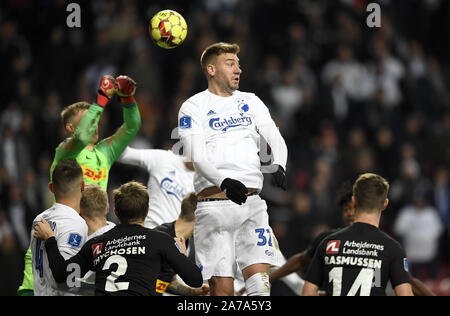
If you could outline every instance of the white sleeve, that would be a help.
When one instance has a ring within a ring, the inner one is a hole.
[[[144,168],[149,171],[153,168],[157,158],[154,154],[159,150],[151,149],[135,149],[128,146],[126,148],[120,156],[117,161],[121,163],[127,164]]]
[[[80,251],[87,239],[87,232],[88,232],[86,224],[82,225],[81,222],[74,225],[70,224],[71,228],[66,229],[62,232],[58,233],[57,240],[58,248],[62,256],[63,256],[66,261]]]
[[[192,161],[195,169],[200,175],[220,188],[220,186],[223,180],[228,177],[224,175],[208,161],[205,159],[206,155],[206,148],[204,139],[202,135],[194,134],[196,135],[188,135],[182,138],[184,151],[188,161]]]
[[[258,126],[258,130],[261,136],[266,140],[270,147],[272,151],[273,159],[273,163],[282,166],[286,170],[287,159],[288,155],[288,151],[287,146],[277,126],[272,121],[272,124],[266,124]]]
[[[273,157],[274,158],[273,163],[282,166],[286,171],[286,168],[288,153],[287,145],[278,128],[274,122],[266,105],[255,95],[258,104],[257,119],[257,128],[259,133],[267,142],[271,148]]]
[[[179,125],[178,128],[180,137],[183,144],[183,151],[187,161],[192,161],[196,171],[200,175],[208,180],[220,188],[220,185],[226,177],[216,168],[211,163],[206,160],[206,146],[201,123],[201,117],[197,111],[197,107],[193,102],[186,101],[181,107],[178,116]]]

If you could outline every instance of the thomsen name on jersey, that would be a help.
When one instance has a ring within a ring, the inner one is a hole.
[[[94,259],[93,264],[96,265],[103,259],[114,255],[125,255],[123,254],[131,255],[129,254],[137,255],[141,255],[141,254],[145,255],[145,250],[146,252],[145,246],[134,246],[130,247],[117,249],[112,249],[100,254]]]

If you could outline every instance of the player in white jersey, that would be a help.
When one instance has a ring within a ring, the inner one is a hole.
[[[93,183],[87,183],[81,197],[80,204],[80,215],[85,220],[88,227],[88,234],[87,241],[97,236],[99,236],[116,226],[116,224],[107,220],[107,214],[109,210],[108,193],[100,186]],[[81,286],[76,294],[94,296],[95,272],[88,271],[84,277],[79,280]]]
[[[182,201],[186,195],[194,191],[193,182],[194,173],[192,163],[186,162],[182,156],[176,154],[170,150],[152,149],[136,149],[127,147],[118,160],[119,162],[136,166],[146,169],[149,173],[149,177],[147,186],[150,198],[149,203],[150,211],[145,220],[145,227],[152,228],[167,223],[175,221],[180,214]]]
[[[259,196],[263,183],[259,153],[261,135],[271,147],[273,158],[272,170],[275,182],[279,186],[286,190],[285,170],[287,161],[287,147],[266,106],[255,94],[242,92],[238,90],[241,71],[238,58],[239,46],[235,44],[217,43],[206,48],[200,59],[202,67],[208,81],[208,89],[195,95],[184,102],[179,111],[179,133],[187,156],[193,163],[196,171],[194,177],[194,187],[199,199],[196,214],[196,222],[194,230],[196,255],[197,264],[201,267],[204,280],[209,281],[211,295],[234,295],[233,281],[237,268],[242,271],[248,295],[270,295],[270,286],[268,279],[269,265],[277,265],[279,261],[272,232],[268,222],[267,205]]]
[[[107,220],[107,214],[109,210],[108,193],[100,186],[93,183],[89,183],[85,185],[80,202],[80,215],[85,220],[88,227],[88,240],[104,233],[108,231],[116,225],[116,224]]]
[[[51,225],[60,251],[64,258],[67,259],[75,255],[87,240],[88,228],[84,219],[79,215],[80,211],[80,200],[85,185],[83,179],[83,173],[81,168],[74,158],[62,160],[54,169],[52,175],[52,181],[49,185],[49,189],[54,193],[56,203],[51,207],[37,216],[34,220],[33,224],[44,219]],[[34,280],[34,295],[39,296],[49,296],[66,295],[67,293],[58,288],[49,266],[46,250],[43,243],[34,237],[34,228],[31,233],[31,248],[32,268]]]

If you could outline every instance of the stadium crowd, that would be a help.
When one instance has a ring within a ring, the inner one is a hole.
[[[288,0],[118,1],[114,0],[76,1],[81,7],[81,28],[69,28],[66,24],[66,1],[7,0],[0,4],[0,60],[2,72],[0,122],[0,295],[14,295],[23,277],[23,256],[29,245],[32,218],[51,205],[52,198],[47,188],[50,164],[56,147],[64,137],[59,115],[63,107],[80,100],[93,101],[98,81],[105,74],[127,74],[138,83],[136,97],[142,117],[142,126],[131,146],[137,148],[171,148],[178,140],[171,134],[177,126],[177,112],[187,97],[206,88],[199,64],[200,53],[208,44],[219,41],[237,42],[241,48],[239,56],[243,71],[240,91],[254,91],[269,107],[288,145],[289,157],[287,172],[289,183],[287,193],[266,183],[261,196],[268,202],[270,222],[284,254],[288,257],[305,249],[316,235],[327,228],[340,226],[341,215],[335,201],[337,189],[345,181],[354,181],[360,173],[376,172],[391,182],[390,203],[380,227],[401,242],[406,250],[413,275],[430,285],[437,294],[450,294],[450,124],[449,65],[450,47],[445,35],[450,34],[450,2],[442,0],[381,0],[381,27],[369,28],[366,23],[368,0]],[[176,10],[186,18],[189,29],[186,41],[178,49],[164,50],[153,44],[148,34],[148,21],[157,11],[168,8]],[[109,191],[132,179],[146,183],[146,175],[137,168],[116,163],[110,171]],[[100,125],[100,135],[109,135],[120,125],[122,112],[115,102],[105,110]],[[288,295],[287,289],[279,288],[279,294]]]

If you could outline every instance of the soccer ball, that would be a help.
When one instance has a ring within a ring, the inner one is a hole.
[[[171,10],[164,10],[159,12],[154,15],[150,22],[149,29],[150,35],[156,44],[161,47],[165,49],[171,49],[177,47],[182,44],[185,39],[187,35],[187,24],[185,20],[182,15],[175,11]]]

